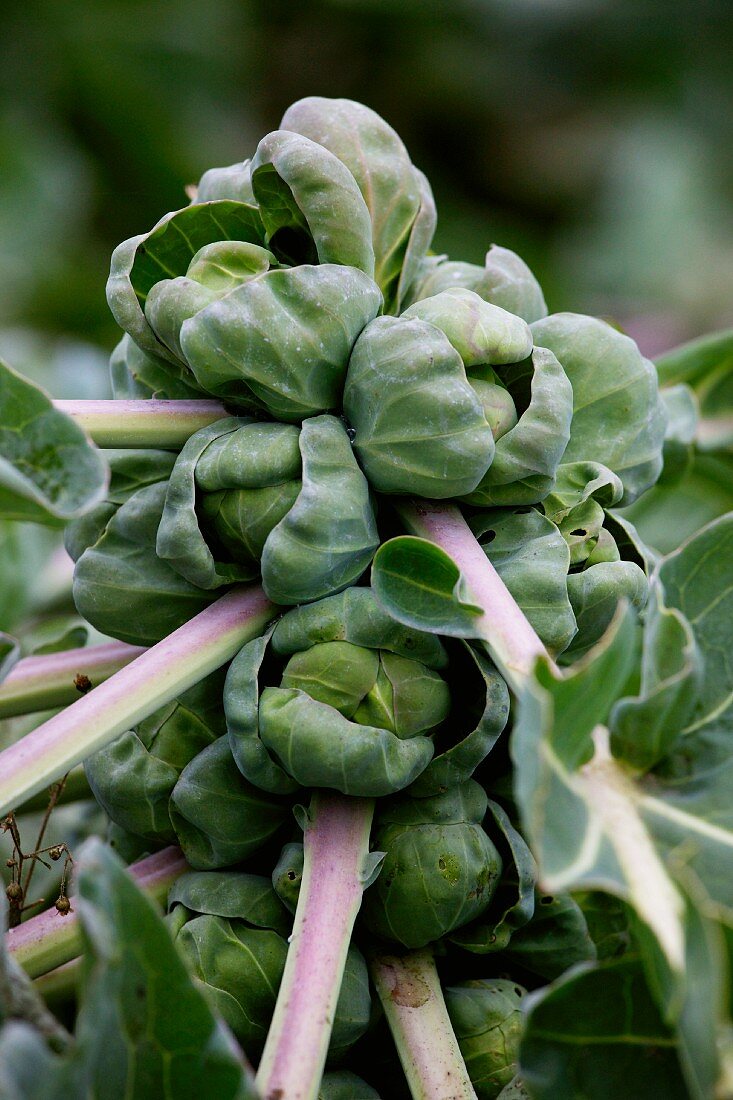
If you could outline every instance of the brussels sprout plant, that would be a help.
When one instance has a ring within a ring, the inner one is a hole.
[[[6,892],[10,928],[0,951],[0,1095],[32,1100],[61,1095],[282,1100],[388,1097],[428,1100],[692,1097],[713,1100],[733,1095],[733,1030],[729,992],[733,935],[733,665],[733,513],[686,522],[684,543],[653,519],[674,513],[679,487],[709,460],[728,461],[730,333],[686,346],[656,366],[612,323],[570,312],[550,314],[537,278],[514,251],[491,244],[482,267],[433,252],[436,211],[429,184],[392,128],[365,105],[312,96],[294,104],[242,162],[205,171],[189,202],[115,249],[106,294],[123,335],[110,360],[113,400],[54,402],[34,384],[0,364],[0,519],[64,529],[77,616],[70,627],[24,622],[0,638],[0,830],[8,838]],[[29,890],[35,868],[47,899]]]

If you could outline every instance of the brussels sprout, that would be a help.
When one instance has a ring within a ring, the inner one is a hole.
[[[302,880],[304,863],[304,847],[302,843],[292,842],[285,845],[273,871],[272,880],[273,888],[283,904],[293,913],[295,913]]]
[[[526,992],[521,986],[505,979],[480,979],[445,988],[445,1001],[461,1051],[479,1100],[495,1100],[516,1075],[518,1054],[522,1031],[522,1013],[521,1002]]]
[[[142,350],[126,333],[110,356],[110,377],[113,395],[117,399],[145,399],[153,397],[160,399],[199,399],[206,394],[196,383],[189,371],[181,368],[178,372],[173,364]]]
[[[542,292],[538,282],[524,261],[515,253],[508,249],[493,244],[486,255],[484,267],[464,262],[448,260],[444,257],[430,257],[424,262],[421,277],[412,290],[412,302],[430,297],[450,288],[463,288],[473,291],[486,301],[502,308],[530,323],[545,317],[547,310]]]
[[[432,324],[443,331],[460,356],[467,371],[485,365],[497,365],[517,363],[531,355],[533,344],[532,332],[526,322],[498,306],[489,304],[472,291],[460,288],[451,288],[413,304],[402,316],[419,318]]]
[[[379,1100],[379,1093],[355,1074],[348,1071],[336,1071],[324,1075],[318,1095],[318,1100]]]
[[[436,217],[432,194],[426,179],[412,164],[402,141],[393,129],[371,109],[348,99],[328,99],[314,96],[300,100],[288,108],[282,120],[282,129],[303,135],[329,150],[347,167],[357,183],[369,211],[375,263],[375,279],[384,295],[386,312],[398,313],[407,289],[416,277],[420,264],[430,245],[435,228]]]
[[[203,749],[225,733],[225,724],[220,702],[225,673],[217,671],[159,710],[86,760],[85,769],[93,793],[112,821],[128,833],[160,843],[173,843],[176,838],[168,810],[170,796],[183,768]]]
[[[193,434],[180,453],[171,476],[157,539],[157,554],[190,582],[207,589],[256,576],[261,571],[264,590],[274,602],[290,604],[317,599],[355,582],[367,566],[379,542],[367,481],[355,461],[346,431],[336,417],[322,416],[307,420],[300,426],[233,419],[221,420]]]
[[[230,866],[245,859],[275,835],[288,819],[290,808],[284,800],[268,796],[245,780],[236,766],[226,737],[221,737],[199,752],[181,772],[170,797],[169,812],[176,836],[189,864],[196,869],[209,870]]]
[[[378,810],[373,837],[373,847],[386,852],[381,872],[376,881],[365,893],[362,918],[371,932],[410,948],[422,947],[476,918],[490,903],[502,870],[502,862],[498,850],[480,825],[487,809],[487,796],[478,784],[470,780],[446,793],[425,799],[397,798]]]
[[[403,789],[423,772],[433,756],[432,733],[443,725],[450,707],[450,688],[443,674],[449,658],[437,637],[400,626],[381,609],[370,589],[352,588],[340,594],[288,612],[269,635],[249,643],[233,661],[226,679],[224,702],[232,751],[243,774],[252,782],[274,793],[288,793],[302,786],[331,787],[348,794],[376,797]],[[492,747],[507,718],[506,686],[490,664],[471,651],[468,656],[483,687],[482,701],[461,720],[477,724],[467,735],[459,726],[457,743],[442,744],[433,769],[421,781],[421,791],[428,793],[465,780]],[[260,678],[270,685],[260,689]]]

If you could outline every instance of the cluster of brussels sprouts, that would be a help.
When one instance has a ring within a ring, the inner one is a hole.
[[[303,859],[292,811],[317,787],[378,800],[371,847],[385,853],[380,872],[366,892],[333,1026],[328,1064],[344,1067],[322,1095],[377,1096],[350,1073],[371,1065],[370,1043],[384,1025],[371,999],[364,952],[436,947],[448,983],[446,1002],[478,1097],[521,1095],[515,1078],[523,989],[597,953],[583,908],[568,898],[539,899],[533,860],[515,825],[502,732],[509,716],[508,688],[482,647],[402,627],[388,616],[367,584],[371,557],[396,524],[389,498],[408,495],[460,502],[478,541],[549,650],[570,660],[585,652],[608,626],[620,598],[644,605],[648,556],[630,524],[610,509],[637,499],[661,473],[665,417],[654,369],[630,339],[605,322],[571,313],[548,316],[542,292],[526,263],[509,250],[492,245],[482,267],[431,253],[436,216],[429,185],[392,129],[372,111],[354,102],[312,97],[290,107],[277,130],[263,138],[250,161],[204,173],[192,203],[116,249],[108,289],[110,307],[125,334],[111,361],[116,398],[219,398],[230,414],[193,434],[181,451],[114,452],[109,500],[67,529],[77,608],[99,630],[125,641],[149,645],[192,617],[234,584],[260,578],[266,595],[286,613],[265,634],[246,645],[224,674],[214,674],[87,761],[87,776],[126,851],[145,851],[176,841],[192,867],[171,893],[169,922],[176,942],[216,1008],[254,1060],[262,1048],[283,970]],[[476,981],[471,953],[497,955]],[[547,902],[556,921],[552,942],[543,942]]]

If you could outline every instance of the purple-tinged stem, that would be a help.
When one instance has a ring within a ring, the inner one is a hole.
[[[426,948],[403,956],[385,955],[374,957],[370,964],[371,975],[383,1006],[413,1100],[476,1100],[476,1095],[448,1015],[432,952]]]
[[[75,958],[82,950],[78,922],[74,912],[76,899],[71,896],[72,912],[62,916],[54,907],[30,919],[6,933],[6,947],[17,963],[33,978],[51,971]],[[172,846],[139,861],[128,868],[137,885],[157,901],[164,902],[172,883],[189,868],[179,848]]]
[[[423,500],[400,502],[396,508],[411,533],[435,543],[452,558],[467,584],[473,602],[482,609],[483,614],[477,625],[477,632],[487,646],[492,657],[513,689],[518,690],[531,673],[538,656],[549,658],[545,647],[482,549],[457,506]]]
[[[229,414],[224,406],[215,400],[55,400],[55,407],[73,418],[98,446],[104,448],[147,448],[180,449],[191,435],[201,428]]]
[[[27,657],[19,661],[0,685],[0,719],[63,706],[78,700],[81,694],[105,680],[145,652],[144,648],[120,642],[111,642],[103,645],[72,649],[61,652]]]
[[[313,798],[304,835],[304,870],[286,964],[274,1014],[255,1082],[262,1100],[317,1100],[353,926],[361,904],[374,800],[348,797],[331,791],[317,791]]]
[[[89,755],[230,660],[245,643],[258,635],[276,611],[260,587],[238,588],[229,592],[160,642],[143,653],[101,685],[33,730],[0,754],[0,816],[6,813],[65,774]]]

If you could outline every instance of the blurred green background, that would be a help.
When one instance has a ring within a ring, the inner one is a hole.
[[[260,135],[276,127],[284,107],[305,94],[343,95],[367,102],[394,125],[433,184],[440,214],[435,249],[478,262],[492,241],[518,250],[538,272],[552,310],[569,308],[609,316],[635,335],[649,355],[704,331],[733,323],[733,109],[733,3],[666,0],[206,0],[39,0],[25,5],[9,0],[0,13],[3,62],[0,68],[0,352],[31,375],[51,357],[56,396],[91,396],[105,389],[98,356],[77,341],[110,350],[117,337],[103,297],[109,256],[117,241],[150,228],[162,213],[185,204],[184,188],[210,166],[231,163],[251,154]]]

